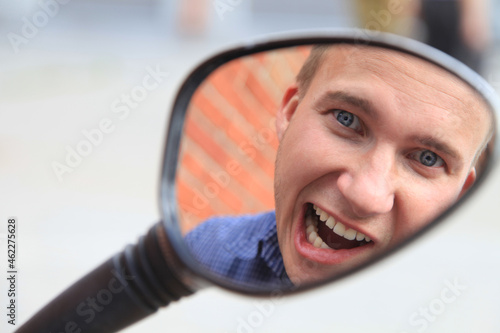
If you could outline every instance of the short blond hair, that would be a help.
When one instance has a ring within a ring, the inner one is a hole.
[[[319,44],[313,46],[309,55],[298,74],[296,80],[298,86],[299,96],[300,100],[305,95],[316,72],[322,61],[324,53],[329,49],[331,45],[327,44]]]

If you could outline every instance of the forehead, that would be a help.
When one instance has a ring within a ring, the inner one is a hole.
[[[369,79],[383,81],[400,98],[414,101],[440,107],[446,110],[464,111],[464,116],[474,114],[479,111],[489,109],[484,100],[475,90],[462,80],[446,70],[430,62],[412,55],[384,48],[371,46],[359,46],[342,44],[329,47],[322,57],[316,73],[323,73],[328,80],[347,77]]]

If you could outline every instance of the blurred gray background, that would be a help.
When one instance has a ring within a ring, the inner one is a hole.
[[[0,243],[1,276],[6,272],[6,220],[10,215],[18,218],[19,271],[18,322],[24,322],[38,309],[82,275],[145,233],[149,226],[160,219],[158,196],[164,140],[170,105],[182,80],[197,63],[226,47],[240,45],[271,33],[313,28],[364,27],[357,17],[354,2],[338,0],[312,0],[299,2],[254,0],[188,0],[184,1],[132,0],[2,1],[0,5]],[[211,288],[179,302],[124,332],[273,332],[334,331],[343,332],[416,332],[422,327],[412,322],[416,313],[439,297],[447,282],[457,279],[468,288],[428,323],[426,332],[467,331],[495,332],[500,328],[498,298],[500,273],[494,260],[500,256],[498,220],[499,176],[495,175],[476,198],[450,220],[455,224],[441,227],[431,236],[369,271],[311,293],[283,299],[254,299]],[[124,93],[130,93],[151,70],[163,73],[156,89],[149,91],[146,98],[113,123],[113,129],[69,172],[58,178],[53,168],[54,162],[62,163],[73,148],[104,120],[114,116],[113,107]],[[489,45],[484,50],[484,76],[496,89],[500,89],[500,23],[494,19],[500,12],[500,1],[493,1],[484,21],[491,21]],[[408,33],[417,38],[425,38],[420,21],[414,20]],[[12,332],[16,328],[7,324],[4,313],[0,311],[0,332]],[[3,277],[0,281],[0,303],[6,304],[6,282]]]

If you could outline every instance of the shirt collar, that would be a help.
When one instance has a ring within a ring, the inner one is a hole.
[[[278,241],[275,217],[273,213],[274,220],[271,227],[267,232],[261,242],[261,250],[260,254],[261,258],[265,261],[268,266],[277,276],[281,277],[285,273],[283,260]]]
[[[231,234],[231,239],[227,241],[227,249],[230,249],[240,260],[249,260],[254,259],[260,255],[264,243],[268,243],[274,236],[277,241],[276,230],[276,221],[274,212],[270,212],[259,216],[262,220],[259,222],[256,220],[249,223],[242,224],[243,229]]]
[[[235,234],[232,234],[232,240],[227,242],[228,246],[237,257],[242,260],[251,260],[260,257],[265,263],[283,283],[291,283],[286,273],[278,241],[277,233],[275,212],[274,211],[259,215],[260,222],[255,220],[244,224],[244,229]]]

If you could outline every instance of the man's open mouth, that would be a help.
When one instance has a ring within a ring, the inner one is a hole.
[[[314,247],[318,248],[339,250],[340,249],[350,249],[368,244],[371,240],[369,237],[360,232],[350,228],[348,228],[343,224],[315,205],[308,203],[305,215],[306,238]]]

